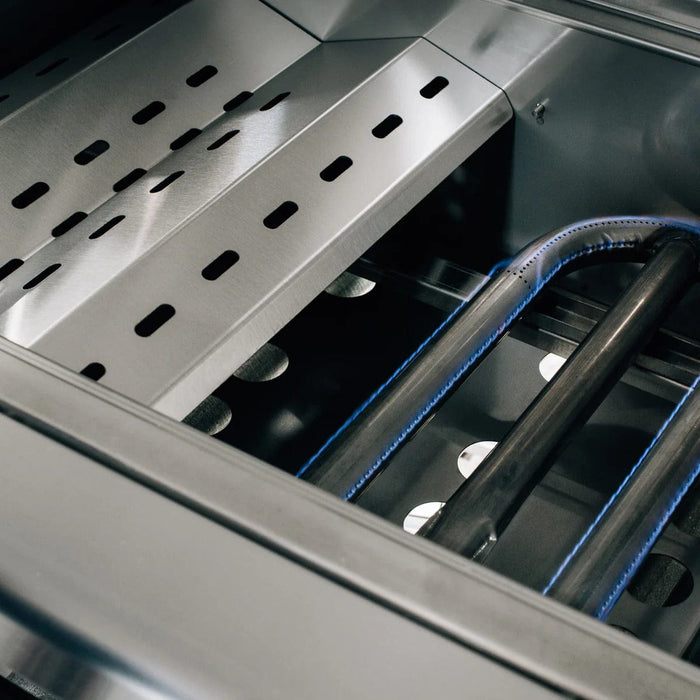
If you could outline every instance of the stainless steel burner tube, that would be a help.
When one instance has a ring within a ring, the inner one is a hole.
[[[698,263],[694,247],[685,241],[673,240],[661,246],[620,299],[605,315],[558,372],[469,479],[463,483],[438,514],[421,530],[421,534],[451,549],[471,557],[485,555],[576,430],[586,421],[663,319],[670,307],[687,288],[696,275]]]
[[[654,242],[676,230],[698,232],[687,224],[652,217],[646,218],[619,217],[614,219],[596,219],[575,224],[538,239],[524,249],[470,301],[463,303],[403,364],[336,432],[300,469],[298,475],[325,489],[347,499],[353,498],[382,467],[385,462],[491,347],[542,288],[560,269],[573,262],[592,264],[602,256],[625,252],[633,259],[644,259]]]
[[[604,620],[658,537],[677,505],[690,487],[700,471],[700,393],[697,380],[645,454],[634,468],[562,565],[545,590],[548,595]]]

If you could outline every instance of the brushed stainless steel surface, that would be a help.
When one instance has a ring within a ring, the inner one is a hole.
[[[169,144],[189,128],[206,126],[223,114],[223,104],[243,90],[253,91],[319,43],[255,0],[194,0],[99,60],[0,121],[0,150],[3,165],[0,169],[0,231],[5,259],[22,258],[53,242],[51,230],[76,211],[90,212],[114,195],[113,184],[136,167],[148,169],[170,154]],[[25,209],[14,208],[11,200],[36,182],[46,182],[51,190]],[[84,167],[75,163],[73,157],[99,138],[111,144],[108,151]],[[164,103],[166,110],[147,124],[137,125],[131,117],[154,100]],[[197,88],[190,87],[185,79],[207,64],[219,69],[214,77]]]
[[[483,29],[481,22],[484,11],[508,14],[514,12],[603,35],[692,59],[700,59],[700,49],[697,45],[699,26],[696,0],[541,0],[441,0],[429,3],[412,0],[368,1],[364,0],[328,0],[322,4],[309,0],[265,0],[268,4],[322,40],[355,39],[404,36],[425,36],[442,23],[452,24],[454,29],[469,37]],[[493,41],[498,42],[503,35],[499,29],[495,34],[482,32],[481,48],[488,48]],[[455,25],[455,18],[460,17],[467,18]]]
[[[428,39],[503,89],[518,108],[523,105],[520,95],[524,93],[529,104],[552,79],[563,72],[578,53],[572,51],[573,35],[579,34],[554,18],[545,18],[533,15],[513,5],[485,0],[471,0],[458,6],[426,35]]]
[[[550,230],[578,218],[612,215],[620,211],[646,213],[651,211],[671,217],[696,217],[700,212],[700,194],[691,185],[700,175],[697,155],[700,137],[695,125],[700,97],[700,82],[697,65],[575,28],[560,17],[493,0],[487,3],[460,6],[427,36],[430,40],[505,90],[513,107],[515,127],[505,238],[507,250],[513,253],[544,230]],[[531,115],[534,107],[546,99],[547,105],[542,125]],[[581,7],[569,2],[566,7]]]
[[[313,0],[265,0],[265,2],[322,40],[332,40],[419,36],[426,32],[463,0],[433,0],[429,3],[422,0],[324,0],[320,2]]]
[[[136,584],[131,577],[142,561],[138,557],[152,541],[163,547],[153,564],[164,562],[164,571],[184,572],[183,587],[197,592],[205,577],[192,582],[193,569],[206,570],[223,555],[222,570],[228,571],[228,552],[238,547],[222,537],[225,526],[377,601],[463,643],[572,693],[588,697],[630,696],[646,698],[694,696],[700,686],[699,670],[476,565],[271,468],[261,462],[228,447],[6,341],[0,340],[0,401],[3,411],[187,506],[192,512],[185,518],[176,505],[140,489],[108,471],[79,459],[69,479],[50,470],[51,486],[34,467],[10,468],[14,478],[27,479],[27,495],[52,502],[50,513],[62,514],[65,503],[84,512],[84,496],[106,495],[90,507],[105,524],[98,527],[94,546],[81,529],[81,543],[96,557],[88,566],[108,555],[118,557],[109,571],[127,555],[120,536],[127,531],[136,548],[124,574],[113,582],[126,599],[115,607],[102,599],[82,596],[79,620],[100,614],[102,634],[128,635],[133,613],[137,630],[143,625],[139,612],[150,622],[167,602],[147,592],[152,581]],[[314,607],[328,620],[325,594],[316,589],[329,590],[325,580],[300,573],[285,581],[296,596],[288,604],[285,592],[280,600],[294,625],[296,609],[306,610],[306,587],[318,596]],[[246,563],[267,558],[264,548],[243,545],[234,571],[247,573],[227,579],[223,600],[247,587],[246,579],[269,591],[276,578],[261,579]],[[32,536],[52,564],[64,547],[71,518],[51,520],[54,526],[44,530],[32,507]],[[147,648],[140,662],[150,665],[156,655],[180,661],[175,647],[190,644],[171,629],[157,644]],[[55,578],[46,603],[67,614],[66,599],[75,603],[74,580]],[[315,664],[312,676],[326,668],[331,679],[341,657],[343,679],[349,667],[363,673],[366,667],[361,661],[357,668],[333,644],[324,663]],[[182,613],[174,615],[178,630],[192,623],[198,636],[203,622],[189,618],[190,595]],[[155,589],[174,587],[174,608],[182,594],[179,577],[170,577]],[[206,530],[213,538],[202,554],[190,545]],[[5,497],[26,518],[31,504],[19,502],[4,490]],[[199,605],[215,606],[218,599],[211,586]],[[362,641],[348,640],[363,647],[376,629],[369,621]],[[174,669],[175,679],[189,672],[190,659],[183,659],[184,667]],[[136,532],[122,515],[134,512]],[[4,533],[9,542],[19,535],[13,527]],[[297,632],[319,618],[306,616]],[[163,630],[159,627],[145,632],[150,640]],[[212,636],[204,647],[220,652]],[[269,640],[261,656],[271,658]],[[285,655],[295,650],[286,637]],[[108,537],[107,522],[114,528],[115,537]],[[268,619],[264,614],[246,632]],[[131,503],[120,510],[124,493]],[[305,637],[295,634],[294,643],[305,643]],[[92,579],[77,581],[81,591]],[[336,632],[322,638],[332,645]],[[219,629],[215,614],[208,620]],[[220,524],[208,523],[196,512]],[[260,643],[257,633],[248,642]],[[225,533],[240,544],[240,537]],[[43,595],[31,599],[41,604]],[[145,642],[137,641],[137,653]]]
[[[32,621],[13,619],[7,615],[6,586],[0,584],[0,597],[2,609],[0,613],[0,677],[10,679],[14,684],[24,688],[33,696],[46,700],[59,700],[80,698],[106,700],[134,700],[147,698],[151,700],[164,700],[169,696],[161,689],[156,689],[144,679],[136,676],[135,669],[130,669],[101,654],[95,647],[75,644],[75,639],[65,634],[57,636],[55,628],[42,624],[36,618]]]
[[[524,676],[331,581],[122,476],[4,416],[0,416],[0,437],[14,449],[3,461],[3,488],[0,493],[1,592],[7,609],[17,608],[40,628],[44,619],[71,636],[73,644],[99,673],[113,665],[124,674],[126,689],[143,697],[216,698],[326,698],[339,690],[347,698],[428,696],[438,686],[443,697],[462,698],[466,688],[477,697],[554,698],[557,693]],[[74,687],[70,698],[96,698],[100,686]],[[46,647],[45,665],[55,660]],[[132,678],[142,678],[141,690]]]
[[[502,92],[424,40],[326,44],[307,55],[255,96],[241,119],[219,124],[157,167],[124,194],[123,210],[119,196],[35,256],[5,282],[4,302],[13,305],[2,317],[2,334],[78,371],[96,361],[106,367],[103,383],[178,418],[185,415],[363,252],[424,195],[510,118],[511,110]],[[176,310],[176,315],[147,339],[134,333],[134,326],[163,303]],[[241,258],[219,281],[206,280],[200,272],[225,250],[234,250]],[[265,218],[285,201],[298,203],[298,210],[290,219],[272,231]],[[331,183],[318,174],[343,153],[352,159],[354,164]],[[95,226],[125,212],[127,218],[97,241],[88,239]],[[372,129],[393,113],[404,119],[385,139],[373,135]],[[420,89],[440,74],[450,84],[430,100],[420,95]],[[27,291],[25,284],[50,263],[63,265],[39,286]],[[241,131],[227,146],[208,153],[206,146],[234,126]],[[166,174],[182,170],[187,172],[162,193],[149,192]],[[292,93],[272,110],[259,111],[263,104],[284,90]],[[214,202],[208,202],[238,175],[242,176]],[[181,225],[191,212],[208,203],[208,207]],[[274,147],[274,156],[257,163]]]
[[[621,7],[614,8],[614,3],[583,0],[488,0],[495,3],[514,7],[520,6],[537,15],[564,23],[569,26],[677,57],[697,64],[700,59],[700,46],[698,40],[698,28],[693,19],[694,8],[690,4],[681,15],[675,12],[670,20],[668,16],[642,10],[649,3],[631,1],[626,11],[621,11]],[[682,14],[686,16],[687,20],[681,21]],[[680,7],[675,2],[671,7]]]
[[[185,415],[501,124],[517,111],[506,245],[515,251],[526,239],[571,220],[626,209],[680,215],[700,210],[696,180],[697,40],[572,2],[527,0],[533,8],[503,0],[393,1],[195,0],[127,42],[117,31],[94,53],[87,33],[76,38],[70,59],[44,76],[28,78],[63,55],[59,47],[11,77],[12,96],[0,104],[0,239],[7,257],[27,260],[0,284],[0,332],[58,360],[64,367],[0,338],[0,439],[6,444],[0,493],[0,608],[14,619],[0,615],[0,674],[15,672],[58,694],[70,681],[69,697],[231,697],[425,696],[542,697],[558,691],[587,697],[692,698],[700,693],[700,671],[335,499],[110,390],[110,386],[179,418]],[[148,337],[134,331],[152,312],[170,303],[176,314]],[[11,201],[33,183],[46,181],[51,190],[24,209]],[[262,223],[279,205],[293,200],[300,209],[275,230]],[[201,274],[226,250],[241,256],[220,278]],[[330,183],[318,175],[340,154],[352,157],[352,166]],[[85,166],[73,158],[100,138],[111,147]],[[450,84],[430,101],[417,90],[440,73]],[[404,122],[383,140],[370,134],[392,112]],[[140,126],[131,117],[156,99],[166,110]],[[76,211],[89,217],[56,239],[50,232]],[[74,374],[91,363],[105,363],[100,384]],[[149,171],[116,195],[112,186],[136,167]],[[197,88],[187,78],[209,64],[219,71]],[[230,114],[222,106],[244,90],[256,93]],[[217,431],[227,415],[214,413],[194,422]],[[321,45],[300,26],[321,38],[383,39]],[[685,62],[631,47],[628,42],[684,57]],[[22,288],[59,262],[61,266],[32,289]],[[530,115],[537,103],[547,105],[541,124]],[[172,151],[180,136],[194,135],[191,143]],[[429,41],[382,37],[426,34]],[[125,215],[97,239],[88,237]]]
[[[589,5],[649,22],[660,24],[681,32],[700,33],[700,8],[697,0],[574,0],[580,4]]]

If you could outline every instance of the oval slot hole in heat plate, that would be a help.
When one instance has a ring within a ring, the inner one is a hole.
[[[294,201],[285,201],[265,218],[263,222],[266,227],[270,229],[277,229],[298,211],[299,207]]]
[[[106,372],[106,368],[100,363],[94,362],[89,364],[79,372],[83,375],[95,381],[97,381],[103,377]]]
[[[64,57],[59,59],[58,59],[37,72],[36,72],[35,76],[40,77],[46,75],[54,70],[67,61],[69,57]]]
[[[62,264],[56,263],[49,266],[33,278],[23,286],[23,289],[28,290],[33,288],[37,286],[61,267]]]
[[[187,78],[186,81],[187,85],[191,87],[198,87],[213,77],[218,73],[218,69],[212,65],[206,65]]]
[[[170,304],[161,304],[137,324],[134,328],[135,333],[141,337],[149,337],[160,328],[175,315],[176,311]]]
[[[113,185],[113,190],[116,192],[121,192],[140,179],[147,171],[142,168],[136,168],[122,178]]]
[[[331,182],[335,180],[353,165],[353,161],[347,156],[341,155],[320,172],[321,179],[327,182]]]
[[[208,145],[207,150],[211,151],[217,149],[223,145],[239,133],[239,130],[235,129],[224,133],[220,138],[215,141],[209,146]]]
[[[104,224],[90,235],[88,239],[95,239],[99,238],[123,220],[125,219],[125,215],[119,215],[114,217]]]
[[[62,222],[52,229],[52,237],[59,237],[69,231],[86,218],[87,218],[88,214],[81,211],[73,213]]]
[[[165,189],[184,174],[184,171],[180,170],[172,173],[165,178],[159,183],[154,186],[150,191],[152,193],[157,193]]]
[[[273,98],[267,103],[260,107],[260,111],[266,111],[271,109],[280,103],[287,98],[290,94],[290,92],[284,92],[279,94]]]
[[[174,151],[180,149],[190,142],[202,133],[200,129],[196,128],[190,128],[180,136],[171,142],[170,149]]]
[[[237,95],[223,105],[223,109],[227,112],[232,111],[241,105],[253,96],[253,93],[248,91],[243,91]]]
[[[0,267],[0,281],[4,280],[7,277],[22,266],[25,262],[23,260],[15,258],[10,260]]]
[[[87,165],[109,149],[109,144],[107,141],[99,139],[91,144],[74,156],[74,161],[79,165]]]
[[[139,125],[144,125],[166,109],[165,103],[158,101],[154,101],[136,113],[132,117],[132,121]]]
[[[437,76],[423,87],[420,91],[421,96],[427,99],[431,99],[449,85],[449,81],[443,76]]]
[[[232,267],[241,258],[234,250],[226,250],[204,268],[201,273],[204,278],[210,281],[216,280]]]
[[[29,206],[48,192],[50,188],[48,184],[40,181],[35,183],[18,195],[12,200],[12,205],[18,209],[23,209]]]
[[[376,126],[372,130],[372,134],[377,138],[381,139],[385,138],[403,123],[403,119],[399,115],[391,114]]]

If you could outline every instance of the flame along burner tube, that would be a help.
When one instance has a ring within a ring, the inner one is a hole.
[[[690,243],[680,240],[670,240],[661,244],[636,279],[580,345],[557,374],[541,392],[497,446],[447,502],[440,512],[421,529],[420,534],[466,556],[481,558],[486,555],[524,501],[542,478],[570,435],[587,420],[661,322],[672,304],[677,301],[696,275],[698,262],[695,249]]]
[[[601,619],[605,619],[655,542],[670,517],[700,472],[700,405],[699,376],[652,443],[563,563],[543,592],[548,595]]]
[[[524,249],[503,269],[456,309],[426,341],[350,416],[318,451],[302,467],[296,475],[348,500],[354,498],[394,453],[441,401],[469,372],[519,316],[527,305],[558,272],[573,262],[591,264],[620,253],[633,260],[645,260],[655,244],[667,238],[684,237],[694,240],[700,229],[684,222],[652,217],[618,217],[585,221],[558,230],[535,241]]]

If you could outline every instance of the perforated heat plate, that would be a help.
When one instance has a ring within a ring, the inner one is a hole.
[[[0,122],[1,149],[12,162],[2,170],[2,233],[7,261],[0,271],[0,334],[141,401],[180,419],[289,320],[423,196],[510,118],[510,108],[502,92],[424,40],[403,39],[319,44],[258,2],[191,2],[125,45]]]

